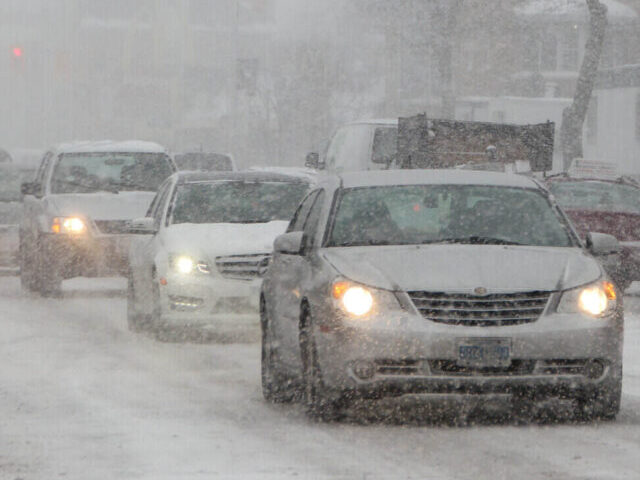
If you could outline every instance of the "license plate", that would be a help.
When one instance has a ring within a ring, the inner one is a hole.
[[[484,367],[502,367],[509,366],[511,362],[511,338],[467,338],[458,340],[457,349],[458,358],[457,363],[461,366]]]

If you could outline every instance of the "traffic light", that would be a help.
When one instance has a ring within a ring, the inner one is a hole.
[[[14,71],[18,72],[22,72],[24,68],[24,49],[20,46],[13,46],[10,50],[10,56],[11,66]]]

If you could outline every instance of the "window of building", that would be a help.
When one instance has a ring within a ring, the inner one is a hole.
[[[558,47],[556,38],[552,33],[543,37],[541,41],[540,70],[543,71],[555,71],[557,68],[557,53]]]
[[[560,59],[560,70],[577,71],[578,67],[579,45],[579,31],[576,25],[570,25],[563,35],[562,52]]]

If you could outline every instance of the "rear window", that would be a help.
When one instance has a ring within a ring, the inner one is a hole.
[[[234,171],[233,160],[229,155],[213,153],[183,153],[175,155],[175,160],[177,165],[180,170],[201,171]]]
[[[187,223],[204,224],[202,223],[265,223],[276,220],[289,221],[293,215],[299,203],[308,190],[310,185],[304,183],[223,181],[224,182],[184,184],[178,187],[172,219],[172,224]]]
[[[562,208],[569,210],[584,210],[635,213],[640,215],[640,189],[629,185],[598,181],[583,181],[579,182],[563,181],[561,182],[551,182],[549,188]]]

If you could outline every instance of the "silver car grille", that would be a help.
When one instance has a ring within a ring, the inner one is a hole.
[[[245,280],[249,280],[262,277],[268,267],[271,256],[268,254],[251,254],[247,255],[220,256],[216,258],[216,266],[221,275],[227,278]]]
[[[106,234],[122,234],[127,232],[129,220],[95,220],[96,226],[101,233]]]
[[[549,300],[551,292],[541,291],[493,294],[481,296],[466,294],[453,294],[441,292],[435,292],[414,291],[408,293],[412,301],[424,318],[435,322],[453,325],[476,326],[501,326],[514,325],[533,322],[537,320],[543,312]]]

